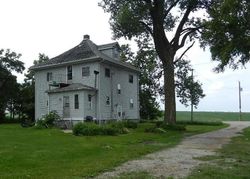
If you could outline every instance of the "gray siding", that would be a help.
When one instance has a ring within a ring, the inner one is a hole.
[[[137,73],[120,68],[104,64],[102,64],[100,70],[101,74],[100,75],[100,104],[101,108],[100,113],[100,118],[103,119],[107,119],[118,118],[118,106],[121,106],[123,114],[125,115],[121,118],[132,119],[138,119],[139,117],[139,112],[138,89],[138,75]],[[109,68],[111,71],[111,76],[110,78],[106,77],[105,76],[105,68]],[[111,104],[108,107],[106,104],[106,96],[110,97]],[[133,75],[133,83],[129,83],[129,74]],[[133,100],[134,105],[133,108],[130,108],[130,99],[134,99]],[[118,89],[117,87],[119,83],[121,87],[121,94],[118,94]],[[112,113],[112,109],[113,107],[113,111]]]

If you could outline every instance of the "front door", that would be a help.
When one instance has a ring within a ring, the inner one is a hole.
[[[65,118],[69,118],[70,116],[70,107],[69,96],[64,96],[63,99],[63,117]]]

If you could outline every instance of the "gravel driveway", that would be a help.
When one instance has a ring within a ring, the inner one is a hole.
[[[226,128],[206,133],[184,138],[182,142],[178,145],[176,147],[149,154],[142,157],[141,159],[129,161],[117,167],[112,171],[103,173],[96,178],[100,179],[105,178],[110,178],[118,176],[124,173],[134,172],[145,171],[156,178],[161,177],[168,177],[181,178],[187,176],[191,171],[195,167],[204,162],[203,161],[194,159],[197,157],[200,157],[208,155],[214,155],[217,149],[221,148],[225,144],[229,142],[231,138],[239,134],[246,127],[250,126],[250,122],[238,122],[225,122],[231,125]]]

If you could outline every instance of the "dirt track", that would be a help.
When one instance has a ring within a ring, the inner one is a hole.
[[[156,178],[161,177],[168,177],[181,178],[187,176],[191,171],[195,167],[202,163],[202,161],[194,159],[197,157],[200,157],[208,155],[214,155],[216,150],[222,147],[222,145],[227,144],[231,138],[239,134],[246,127],[250,126],[250,122],[225,122],[231,125],[229,127],[219,130],[193,136],[184,138],[184,139],[180,144],[173,148],[164,150],[154,153],[149,154],[141,158],[141,159],[129,161],[116,168],[112,171],[101,174],[96,178],[109,178],[116,177],[124,173],[132,172],[145,171]]]

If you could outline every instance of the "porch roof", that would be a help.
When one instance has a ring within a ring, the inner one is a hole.
[[[68,85],[69,86],[53,89],[45,91],[50,94],[51,93],[59,93],[63,92],[76,91],[86,90],[97,91],[97,89],[93,87],[88,86],[80,83],[75,83]]]

